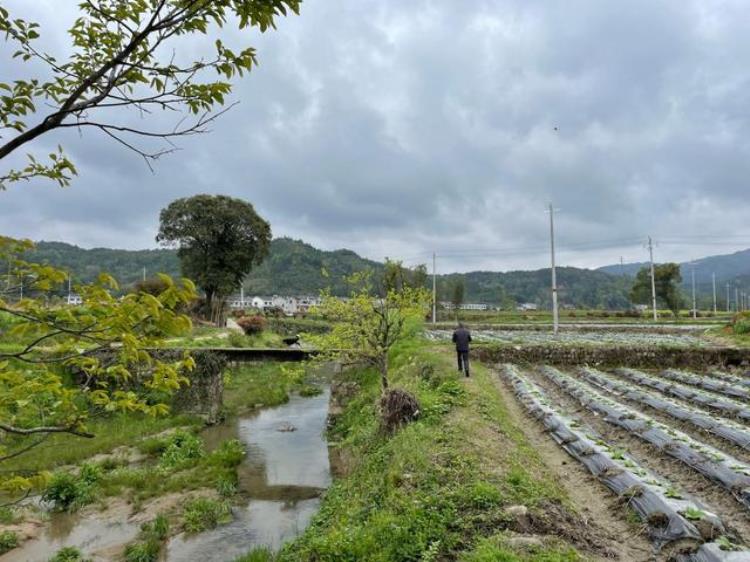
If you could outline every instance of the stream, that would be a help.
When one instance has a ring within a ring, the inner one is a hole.
[[[311,397],[292,396],[286,404],[259,410],[206,430],[201,435],[210,450],[226,439],[237,438],[244,444],[247,452],[246,458],[238,468],[240,503],[233,507],[233,521],[215,529],[194,535],[177,534],[167,542],[161,558],[162,562],[229,562],[257,546],[265,546],[275,551],[304,530],[319,507],[321,493],[332,483],[331,468],[325,434],[330,388],[324,385],[322,394]],[[110,519],[103,515],[52,514],[50,523],[40,536],[0,557],[0,562],[46,562],[63,546],[76,546],[94,562],[113,561],[124,545],[136,538],[140,525],[126,520],[124,516]]]

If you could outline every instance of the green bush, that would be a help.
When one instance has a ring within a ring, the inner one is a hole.
[[[166,447],[159,462],[160,467],[164,469],[180,469],[185,468],[193,464],[195,460],[202,458],[204,454],[203,444],[200,438],[194,434],[186,431],[177,431],[169,439]]]
[[[53,504],[54,509],[71,511],[93,502],[95,489],[102,476],[102,469],[94,464],[82,464],[78,476],[68,472],[58,472],[53,475],[46,489],[42,495],[42,500]]]
[[[185,531],[189,533],[196,533],[215,528],[219,525],[227,522],[231,520],[231,512],[229,504],[224,501],[218,501],[207,498],[197,498],[187,502],[183,512],[183,526]]]
[[[0,554],[5,553],[17,547],[18,545],[18,538],[16,533],[12,531],[6,530],[1,532],[0,533]]]
[[[81,552],[77,548],[73,547],[64,547],[57,552],[53,557],[49,559],[49,562],[89,562],[89,560],[84,558]]]

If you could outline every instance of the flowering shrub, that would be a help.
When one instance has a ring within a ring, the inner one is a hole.
[[[261,333],[265,329],[266,321],[263,316],[256,315],[254,316],[246,316],[239,319],[237,323],[242,329],[246,335],[253,335]]]

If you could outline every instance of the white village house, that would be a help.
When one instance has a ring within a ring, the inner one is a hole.
[[[227,305],[232,309],[243,309],[252,308],[261,311],[276,309],[283,311],[285,315],[290,316],[307,313],[312,307],[320,304],[320,298],[313,296],[282,296],[276,295],[269,297],[258,296],[250,297],[243,297],[237,295],[230,297],[227,301]]]

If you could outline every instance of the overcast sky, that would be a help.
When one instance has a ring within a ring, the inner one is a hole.
[[[620,261],[643,261],[648,255],[641,244],[650,233],[659,242],[656,258],[681,260],[750,247],[750,25],[746,0],[653,0],[548,2],[532,0],[304,0],[301,14],[281,21],[277,32],[226,33],[227,42],[256,45],[261,65],[238,83],[232,99],[241,103],[216,123],[210,135],[178,141],[182,150],[159,161],[153,175],[140,159],[94,131],[52,136],[28,148],[43,153],[60,141],[79,166],[80,175],[67,190],[42,181],[14,186],[0,196],[0,232],[11,236],[132,249],[154,247],[159,211],[173,199],[199,193],[220,193],[247,199],[271,223],[274,235],[301,238],[323,249],[350,248],[370,258],[399,257],[412,264],[426,261],[433,250],[438,252],[440,270],[525,269],[546,266],[549,229],[546,205],[554,201],[561,264],[589,267]],[[41,22],[44,45],[50,51],[65,53],[66,31],[76,14],[77,0],[4,0],[13,15]],[[10,49],[3,44],[0,66],[8,69]],[[180,48],[200,54],[202,43],[193,42]],[[120,120],[138,122],[135,113]]]

